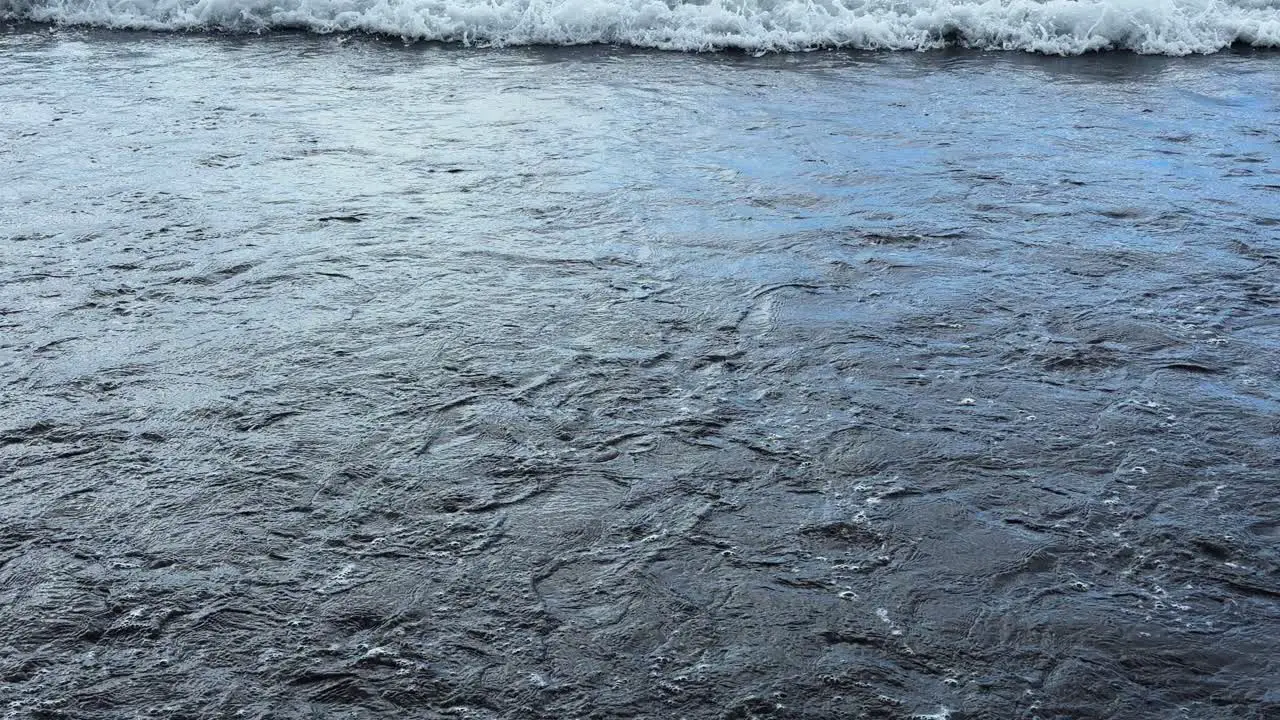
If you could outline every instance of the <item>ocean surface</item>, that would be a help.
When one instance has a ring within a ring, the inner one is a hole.
[[[1137,1],[1075,2],[620,2],[0,0],[0,264],[0,718],[616,718],[1259,719],[1280,717],[1280,61],[1276,2]]]

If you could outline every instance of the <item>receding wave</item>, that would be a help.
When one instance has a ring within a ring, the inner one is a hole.
[[[954,46],[1068,55],[1107,50],[1176,55],[1215,52],[1236,44],[1280,48],[1280,0],[698,0],[690,3],[673,0],[0,0],[0,15],[3,19],[152,30],[258,32],[276,29],[301,29],[321,33],[356,32],[477,45],[569,45],[602,43],[688,51],[739,49],[749,51],[790,51],[827,48],[922,50]]]

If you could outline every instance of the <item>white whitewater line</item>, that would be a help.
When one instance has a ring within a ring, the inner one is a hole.
[[[1260,47],[1280,47],[1280,0],[701,0],[687,4],[670,0],[0,0],[0,19],[166,31],[215,30],[250,33],[274,29],[302,29],[318,33],[358,32],[487,46],[609,44],[688,51],[739,49],[749,51],[789,51],[828,48],[887,50],[925,50],[950,46],[1070,55],[1103,50],[1128,50],[1140,53],[1178,55],[1215,52],[1237,43]]]

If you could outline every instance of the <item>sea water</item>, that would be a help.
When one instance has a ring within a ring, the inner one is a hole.
[[[0,712],[7,717],[433,717],[488,718],[1010,717],[1237,718],[1277,714],[1280,435],[1280,57],[1258,47],[1274,40],[1275,5],[1171,2],[644,5],[640,3],[119,3],[3,4],[13,23],[0,36]],[[634,47],[844,48],[805,53],[672,53]],[[851,48],[945,46],[900,54]]]

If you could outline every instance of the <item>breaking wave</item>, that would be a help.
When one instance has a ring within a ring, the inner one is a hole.
[[[1215,52],[1236,44],[1280,48],[1280,0],[698,0],[690,3],[673,0],[0,0],[0,19],[169,31],[261,32],[276,29],[300,29],[320,33],[359,32],[484,46],[610,44],[688,51],[735,49],[757,52],[842,48],[881,50],[923,50],[951,46],[1068,55],[1107,50],[1176,55]]]

